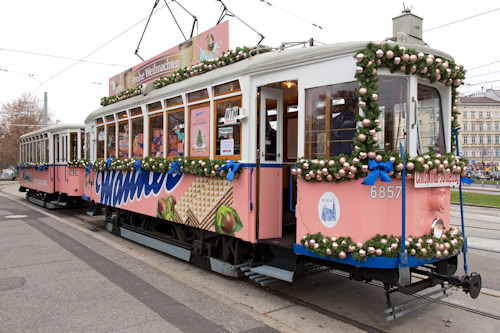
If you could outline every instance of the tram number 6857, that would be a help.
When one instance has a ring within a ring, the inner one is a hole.
[[[402,186],[387,185],[382,185],[380,186],[371,186],[370,191],[370,197],[373,199],[379,198],[380,199],[386,199],[384,198],[393,199],[397,199],[401,196]]]

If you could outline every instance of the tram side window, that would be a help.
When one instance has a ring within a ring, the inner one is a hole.
[[[107,153],[107,157],[116,157],[116,128],[114,123],[113,123],[107,126],[107,138],[106,145]]]
[[[57,134],[55,135],[54,136],[54,163],[60,162],[59,161],[59,135]]]
[[[41,162],[42,144],[42,142],[38,139],[36,143],[36,162]]]
[[[86,149],[85,142],[85,133],[86,132],[82,131],[80,133],[80,156],[77,157],[81,159],[85,158],[86,155],[85,150]]]
[[[119,153],[119,158],[128,158],[129,156],[129,128],[128,121],[118,122],[118,132],[119,144],[119,148],[118,155]]]
[[[150,151],[149,156],[156,156],[163,157],[163,138],[164,134],[163,127],[163,114],[159,114],[155,115],[149,117],[150,125]]]
[[[356,90],[358,86],[357,81],[338,84],[308,89],[306,91],[306,121],[305,144],[305,153],[308,158],[327,158],[344,154],[351,155],[353,148],[353,141],[356,131],[356,116],[359,111],[357,104]]]
[[[383,144],[383,149],[387,151],[399,151],[399,146],[401,142],[405,152],[407,148],[407,135],[408,131],[407,114],[407,92],[408,82],[406,78],[384,77],[379,78],[379,98],[378,102],[381,113],[379,118],[381,131],[377,133],[378,142]]]
[[[241,151],[241,124],[238,120],[236,123],[228,124],[224,124],[226,111],[237,107],[237,108],[241,107],[242,100],[240,96],[230,98],[224,99],[216,102],[215,109],[216,115],[216,126],[215,153],[216,157],[227,158],[240,159]]]
[[[176,110],[167,112],[167,150],[167,156],[171,157],[178,156],[184,156],[184,132],[185,134],[184,125],[184,109],[180,109]]]
[[[97,159],[104,159],[104,155],[105,147],[104,149],[106,139],[105,130],[103,126],[99,127],[97,127],[97,146],[96,155]]]
[[[132,125],[131,131],[132,145],[132,156],[135,157],[143,157],[144,145],[143,118],[136,118],[131,121]]]
[[[442,118],[442,110],[440,100],[440,95],[436,89],[422,85],[418,85],[418,139],[417,152],[420,154],[432,151],[435,151],[441,153],[445,153],[446,150],[444,136],[444,130]]]
[[[69,161],[73,161],[73,160],[77,159],[78,145],[78,134],[73,132],[71,133],[70,134],[69,153]]]
[[[48,138],[45,138],[44,141],[44,163],[48,163],[49,161],[49,142]]]
[[[85,133],[85,143],[84,154],[84,158],[89,159],[90,157],[90,132],[86,132],[88,133]]]

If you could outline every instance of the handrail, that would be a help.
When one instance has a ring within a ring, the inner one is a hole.
[[[296,209],[293,208],[293,186],[292,188],[293,177],[292,170],[296,169],[293,166],[290,170],[290,191],[289,189],[290,195],[290,211],[295,212],[296,212]]]

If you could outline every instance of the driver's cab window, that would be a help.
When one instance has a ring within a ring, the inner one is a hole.
[[[407,139],[408,133],[407,110],[408,88],[408,82],[407,78],[393,77],[380,77],[379,82],[379,97],[378,101],[380,112],[379,118],[381,131],[377,133],[378,141],[385,151],[395,151],[399,152],[400,143],[402,143],[404,151],[407,151]]]
[[[418,85],[418,123],[417,152],[420,154],[432,151],[442,153],[446,152],[442,114],[442,110],[440,100],[440,96],[437,89],[422,85]]]

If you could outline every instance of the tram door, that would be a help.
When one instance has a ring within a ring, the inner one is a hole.
[[[262,239],[277,238],[282,236],[282,213],[283,191],[283,144],[282,140],[283,126],[283,93],[281,89],[266,87],[261,87],[260,100],[260,122],[259,126],[260,140],[259,153],[260,151],[259,162],[259,225],[258,238]]]

